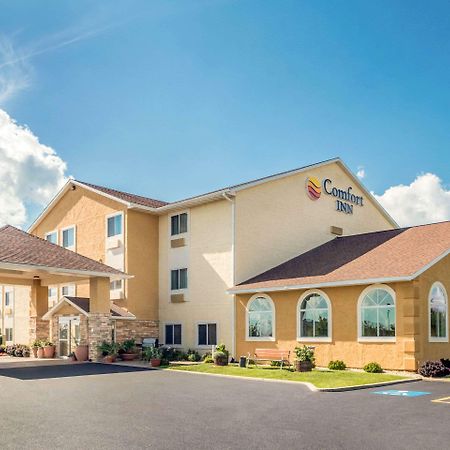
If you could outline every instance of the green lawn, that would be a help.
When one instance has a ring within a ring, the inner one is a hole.
[[[252,367],[246,368],[241,368],[235,365],[220,367],[210,364],[204,364],[189,366],[171,366],[169,370],[173,369],[194,372],[249,377],[286,380],[304,382],[309,382],[318,388],[333,388],[360,385],[383,382],[406,379],[405,377],[383,373],[377,374],[361,372],[343,371],[329,371],[315,370],[306,373],[296,372],[285,369],[281,370],[278,368],[256,368]]]

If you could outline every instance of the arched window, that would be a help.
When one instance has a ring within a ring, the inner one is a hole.
[[[429,335],[430,341],[448,341],[448,336],[447,332],[448,326],[448,300],[446,291],[441,282],[435,282],[430,289],[429,298]]]
[[[395,338],[396,317],[395,306],[395,294],[393,290],[387,286],[373,286],[364,290],[360,297],[359,304],[360,315],[359,319],[360,329],[359,337],[363,339],[391,340]]]
[[[257,340],[274,340],[274,306],[272,300],[267,295],[258,295],[251,299],[248,304],[247,313],[247,338]]]
[[[306,292],[300,299],[298,305],[298,340],[330,340],[331,336],[331,307],[330,302],[326,295],[320,291]]]

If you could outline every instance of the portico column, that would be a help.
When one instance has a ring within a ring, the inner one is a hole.
[[[49,339],[50,322],[42,319],[42,317],[48,310],[48,286],[41,286],[41,279],[34,279],[31,287],[30,296],[30,343],[38,339]]]
[[[111,342],[112,330],[110,308],[110,282],[109,278],[98,278],[90,278],[90,309],[88,321],[88,326],[89,334],[88,338],[89,348],[89,358],[95,361],[99,358],[97,347],[103,341]]]

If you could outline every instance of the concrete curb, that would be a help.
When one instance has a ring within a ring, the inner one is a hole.
[[[161,369],[173,372],[194,374],[195,375],[204,375],[217,377],[255,381],[266,382],[271,382],[288,384],[303,385],[307,387],[314,392],[341,392],[365,389],[392,385],[416,381],[421,381],[420,378],[409,378],[402,380],[396,380],[369,384],[350,386],[346,386],[334,388],[318,388],[311,383],[307,382],[287,380],[269,379],[254,377],[247,377],[235,375],[214,374],[208,373],[174,369]]]

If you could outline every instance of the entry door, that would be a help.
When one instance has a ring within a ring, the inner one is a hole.
[[[70,353],[74,351],[76,347],[79,343],[80,335],[80,322],[79,317],[59,317],[59,357],[67,357]]]

